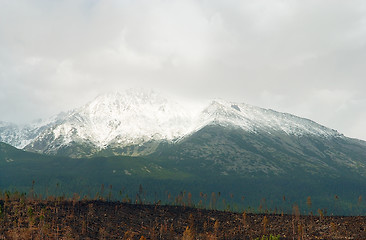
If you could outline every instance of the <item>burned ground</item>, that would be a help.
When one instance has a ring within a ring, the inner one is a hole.
[[[49,200],[33,200],[21,199],[15,200],[0,200],[0,239],[145,239],[254,239],[272,235],[280,237],[272,239],[366,239],[366,217],[362,216],[353,217],[331,216],[302,216],[295,213],[291,215],[281,214],[265,214],[237,213],[221,211],[200,209],[180,206],[145,205],[103,201]]]

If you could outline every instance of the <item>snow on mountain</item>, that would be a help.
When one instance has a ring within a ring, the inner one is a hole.
[[[11,123],[4,122],[0,122],[0,142],[4,142],[9,144],[18,148],[23,148],[29,144],[34,141],[34,139],[47,129],[58,122],[57,119],[57,115],[45,121],[39,120],[33,122],[25,125],[18,125]]]
[[[282,113],[269,109],[261,108],[243,103],[235,103],[222,100],[214,100],[208,107],[203,110],[199,121],[203,126],[209,124],[217,124],[226,126],[231,125],[237,126],[247,131],[256,133],[263,132],[267,133],[280,132],[293,135],[307,135],[305,134],[316,135],[326,137],[338,137],[342,135],[335,130],[325,127],[310,120],[302,118],[286,113]]]
[[[129,90],[121,93],[111,93],[99,96],[88,104],[64,114],[61,114],[46,121],[42,121],[21,127],[10,124],[0,123],[0,141],[6,142],[19,148],[27,146],[27,150],[39,146],[49,149],[67,145],[73,142],[87,142],[101,149],[111,144],[123,146],[138,145],[152,140],[161,141],[176,141],[189,135],[208,125],[215,124],[226,126],[236,126],[248,131],[256,133],[269,133],[280,132],[293,135],[302,135],[306,134],[317,135],[324,137],[337,137],[342,136],[337,131],[327,128],[307,119],[300,118],[290,114],[282,113],[241,103],[234,103],[221,100],[214,100],[202,110],[196,113],[169,99],[153,91]]]
[[[102,148],[115,141],[122,145],[139,144],[151,140],[166,140],[170,141],[184,135],[187,130],[190,126],[192,118],[188,111],[176,103],[168,100],[160,95],[152,91],[144,91],[130,90],[123,93],[113,93],[102,95],[85,105],[68,113],[61,123],[57,125],[51,130],[55,140],[62,137],[65,145],[76,140],[89,140],[98,147]],[[38,139],[44,138],[46,136],[41,134]]]

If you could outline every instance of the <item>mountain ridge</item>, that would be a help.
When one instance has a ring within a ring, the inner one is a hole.
[[[80,154],[74,153],[73,157],[92,155],[109,148],[122,149],[134,146],[140,147],[153,142],[157,143],[161,142],[178,143],[207,126],[218,125],[223,127],[236,126],[249,133],[260,134],[276,134],[281,133],[295,136],[312,135],[324,138],[343,138],[344,136],[335,130],[323,126],[313,121],[290,114],[262,108],[243,103],[238,103],[217,99],[213,100],[199,110],[195,111],[165,97],[161,94],[151,90],[141,90],[131,89],[121,93],[116,92],[100,95],[83,106],[58,115],[45,121],[26,125],[22,127],[12,124],[0,124],[0,140],[16,147],[35,152],[50,154],[57,154],[61,152],[71,152],[70,148],[76,153],[79,148]],[[143,155],[150,154],[157,149],[155,145],[150,151],[144,151]]]
[[[143,94],[134,92],[127,94],[103,95],[83,106],[60,115],[53,120],[41,122],[24,129],[23,135],[17,135],[21,128],[10,124],[0,124],[0,142],[9,135],[8,140],[21,142],[21,136],[29,137],[24,139],[33,141],[21,150],[0,144],[0,188],[7,189],[13,185],[28,190],[33,179],[40,183],[41,189],[54,188],[60,181],[67,189],[67,193],[80,192],[90,194],[90,187],[95,193],[101,185],[113,185],[113,189],[126,189],[129,195],[142,184],[152,191],[153,197],[157,191],[162,197],[166,192],[190,190],[198,197],[202,191],[211,192],[219,192],[236,196],[236,203],[242,203],[241,197],[244,193],[246,206],[254,206],[263,198],[271,199],[273,207],[284,206],[283,196],[306,207],[305,200],[308,196],[314,196],[314,206],[321,207],[335,205],[332,196],[336,194],[344,201],[345,213],[349,214],[360,195],[365,195],[366,171],[366,141],[349,138],[336,131],[304,118],[257,107],[242,103],[237,103],[221,100],[214,100],[197,111],[187,110],[156,93],[147,93]],[[100,133],[99,142],[88,137]],[[14,133],[12,129],[19,131]],[[118,196],[118,190],[114,194]]]

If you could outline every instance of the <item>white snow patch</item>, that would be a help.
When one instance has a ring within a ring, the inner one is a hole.
[[[49,141],[45,144],[53,145],[52,141],[59,141],[54,146],[66,145],[72,142],[86,142],[91,143],[102,149],[112,144],[122,147],[132,145],[142,145],[146,142],[153,141],[163,141],[177,142],[208,125],[214,124],[224,126],[235,126],[252,133],[258,133],[262,132],[270,134],[277,132],[298,136],[305,135],[315,135],[325,137],[339,137],[343,136],[336,131],[320,125],[312,121],[289,114],[261,108],[242,103],[237,103],[220,100],[214,100],[208,104],[195,106],[191,103],[182,105],[168,99],[153,91],[129,90],[121,93],[113,93],[102,95],[84,106],[69,112],[60,114],[45,121],[38,121],[25,126],[18,126],[0,121],[0,140],[19,148],[38,142]]]

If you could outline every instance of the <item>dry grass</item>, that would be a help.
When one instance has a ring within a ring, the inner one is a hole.
[[[35,200],[19,197],[12,199],[8,198],[0,201],[0,239],[137,239],[253,239],[267,235],[279,235],[283,239],[366,239],[366,217],[353,217],[301,216],[295,206],[293,215],[236,213],[210,210],[205,210],[186,207],[131,204],[116,202],[80,200],[76,198],[69,200],[54,199],[46,200]]]

